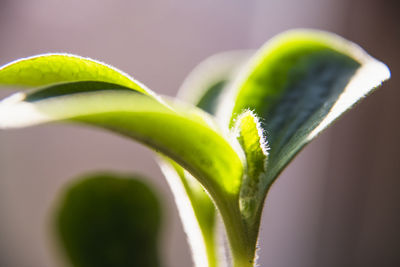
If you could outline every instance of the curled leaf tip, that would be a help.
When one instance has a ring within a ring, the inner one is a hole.
[[[243,112],[235,119],[236,123],[234,129],[237,138],[240,138],[242,130],[243,131],[251,131],[251,129],[256,130],[258,138],[256,138],[257,140],[254,144],[254,145],[258,142],[259,146],[262,150],[263,154],[267,157],[270,149],[268,143],[265,131],[266,130],[261,127],[261,122],[262,118],[258,117],[253,110],[249,109],[247,109]]]
[[[247,110],[237,117],[235,131],[239,142],[243,149],[246,156],[246,170],[243,179],[240,194],[240,206],[242,214],[245,218],[249,218],[255,215],[255,212],[260,204],[260,197],[262,196],[264,185],[263,177],[266,171],[267,166],[266,166],[268,155],[268,145],[264,133],[264,131],[261,127],[260,122],[256,115],[251,110]]]

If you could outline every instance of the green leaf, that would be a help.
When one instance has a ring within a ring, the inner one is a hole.
[[[142,177],[109,173],[97,173],[80,177],[67,187],[62,194],[55,215],[55,228],[57,236],[66,254],[73,265],[77,267],[99,267],[103,266],[124,267],[138,266],[149,267],[160,266],[158,247],[158,242],[161,220],[161,213],[160,202],[154,192],[144,183],[140,181]]]
[[[32,88],[61,83],[84,81],[95,81],[112,83],[127,87],[142,93],[154,96],[155,94],[148,89],[142,84],[123,72],[107,64],[91,59],[69,54],[43,54],[36,56],[20,59],[0,67],[0,85],[7,86],[14,86]]]
[[[275,178],[300,149],[314,138],[344,112],[379,85],[391,76],[388,68],[382,63],[372,58],[358,46],[335,35],[323,32],[310,30],[294,30],[282,34],[269,41],[253,58],[237,80],[233,91],[234,101],[227,98],[227,102],[232,101],[233,105],[227,104],[223,107],[228,114],[231,126],[235,119],[243,110],[250,109],[258,116],[262,118],[262,125],[265,130],[270,148],[270,154],[268,162],[268,184],[272,183]]]
[[[249,62],[233,83],[230,93],[225,99],[219,110],[219,115],[225,119],[225,124],[232,127],[240,114],[246,110],[251,110],[260,120],[270,147],[266,168],[264,163],[256,158],[254,162],[259,162],[259,167],[254,170],[267,168],[261,182],[263,197],[256,200],[260,203],[254,205],[258,208],[253,216],[252,229],[248,231],[258,231],[259,224],[264,200],[270,186],[282,170],[301,149],[342,114],[384,81],[390,77],[390,72],[384,64],[372,58],[358,46],[335,35],[323,32],[310,30],[297,30],[284,33],[274,38],[265,45]],[[250,165],[246,175],[251,175],[252,169]],[[247,145],[243,144],[244,151],[248,150]],[[259,171],[254,175],[258,176]]]
[[[107,83],[102,84],[104,90],[99,90],[99,82],[84,82],[78,84],[86,87],[75,94],[77,84],[66,84],[56,85],[28,94],[18,93],[0,102],[0,128],[15,128],[55,121],[73,121],[102,127],[132,138],[147,145],[171,158],[186,168],[208,191],[215,198],[225,203],[230,201],[238,195],[242,175],[243,163],[240,155],[241,151],[239,145],[234,142],[233,138],[229,141],[229,137],[214,124],[212,119],[194,107],[174,104],[172,108],[161,103],[149,96],[134,91],[115,89]],[[37,95],[42,95],[39,100]],[[95,90],[90,86],[94,85]]]
[[[109,129],[133,138],[155,149],[164,153],[189,170],[207,189],[212,194],[217,193],[235,195],[239,192],[242,168],[242,161],[239,156],[240,147],[234,144],[233,137],[231,143],[227,141],[227,136],[214,125],[212,119],[193,107],[174,104],[168,105],[151,91],[125,74],[111,67],[93,60],[71,55],[48,54],[15,61],[0,68],[0,84],[7,85],[39,86],[56,84],[27,94],[19,93],[3,101],[0,105],[0,128],[28,126],[46,122],[61,120],[72,120],[91,124]],[[217,153],[214,148],[222,150]],[[129,91],[124,88],[134,89]],[[225,166],[230,166],[228,171]]]

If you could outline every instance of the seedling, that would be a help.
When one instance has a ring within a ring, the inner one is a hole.
[[[301,149],[353,105],[390,77],[390,72],[384,64],[372,58],[356,45],[333,34],[310,30],[296,30],[281,34],[268,42],[257,52],[230,52],[217,55],[203,63],[190,75],[179,92],[179,100],[158,95],[123,72],[97,61],[68,54],[47,54],[17,60],[0,68],[0,84],[36,89],[17,93],[3,100],[0,105],[0,127],[4,129],[23,127],[57,121],[62,121],[90,125],[109,130],[145,144],[157,152],[161,167],[172,189],[192,250],[195,266],[220,266],[222,260],[218,252],[216,224],[217,210],[223,221],[229,246],[231,264],[236,267],[254,266],[261,215],[268,190],[284,168]]]

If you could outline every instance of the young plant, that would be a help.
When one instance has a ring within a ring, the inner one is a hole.
[[[231,52],[218,55],[201,64],[188,78],[179,92],[180,100],[159,96],[126,74],[114,68],[94,60],[66,54],[47,54],[17,60],[0,68],[0,84],[38,89],[18,93],[0,102],[0,128],[16,128],[57,121],[71,122],[90,125],[113,131],[147,145],[161,155],[157,157],[174,194],[191,248],[196,266],[220,266],[222,261],[218,251],[215,208],[221,216],[229,245],[231,264],[236,267],[254,266],[261,215],[267,192],[282,170],[302,148],[341,115],[390,76],[388,68],[382,63],[372,58],[356,45],[333,34],[311,30],[294,30],[282,34],[269,41],[257,52]]]

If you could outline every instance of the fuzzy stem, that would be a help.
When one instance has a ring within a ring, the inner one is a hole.
[[[222,201],[217,205],[221,214],[222,219],[224,223],[230,248],[233,264],[234,267],[253,267],[254,263],[256,246],[256,238],[252,238],[253,235],[250,234],[247,228],[240,212],[237,198],[233,198],[233,199]]]

